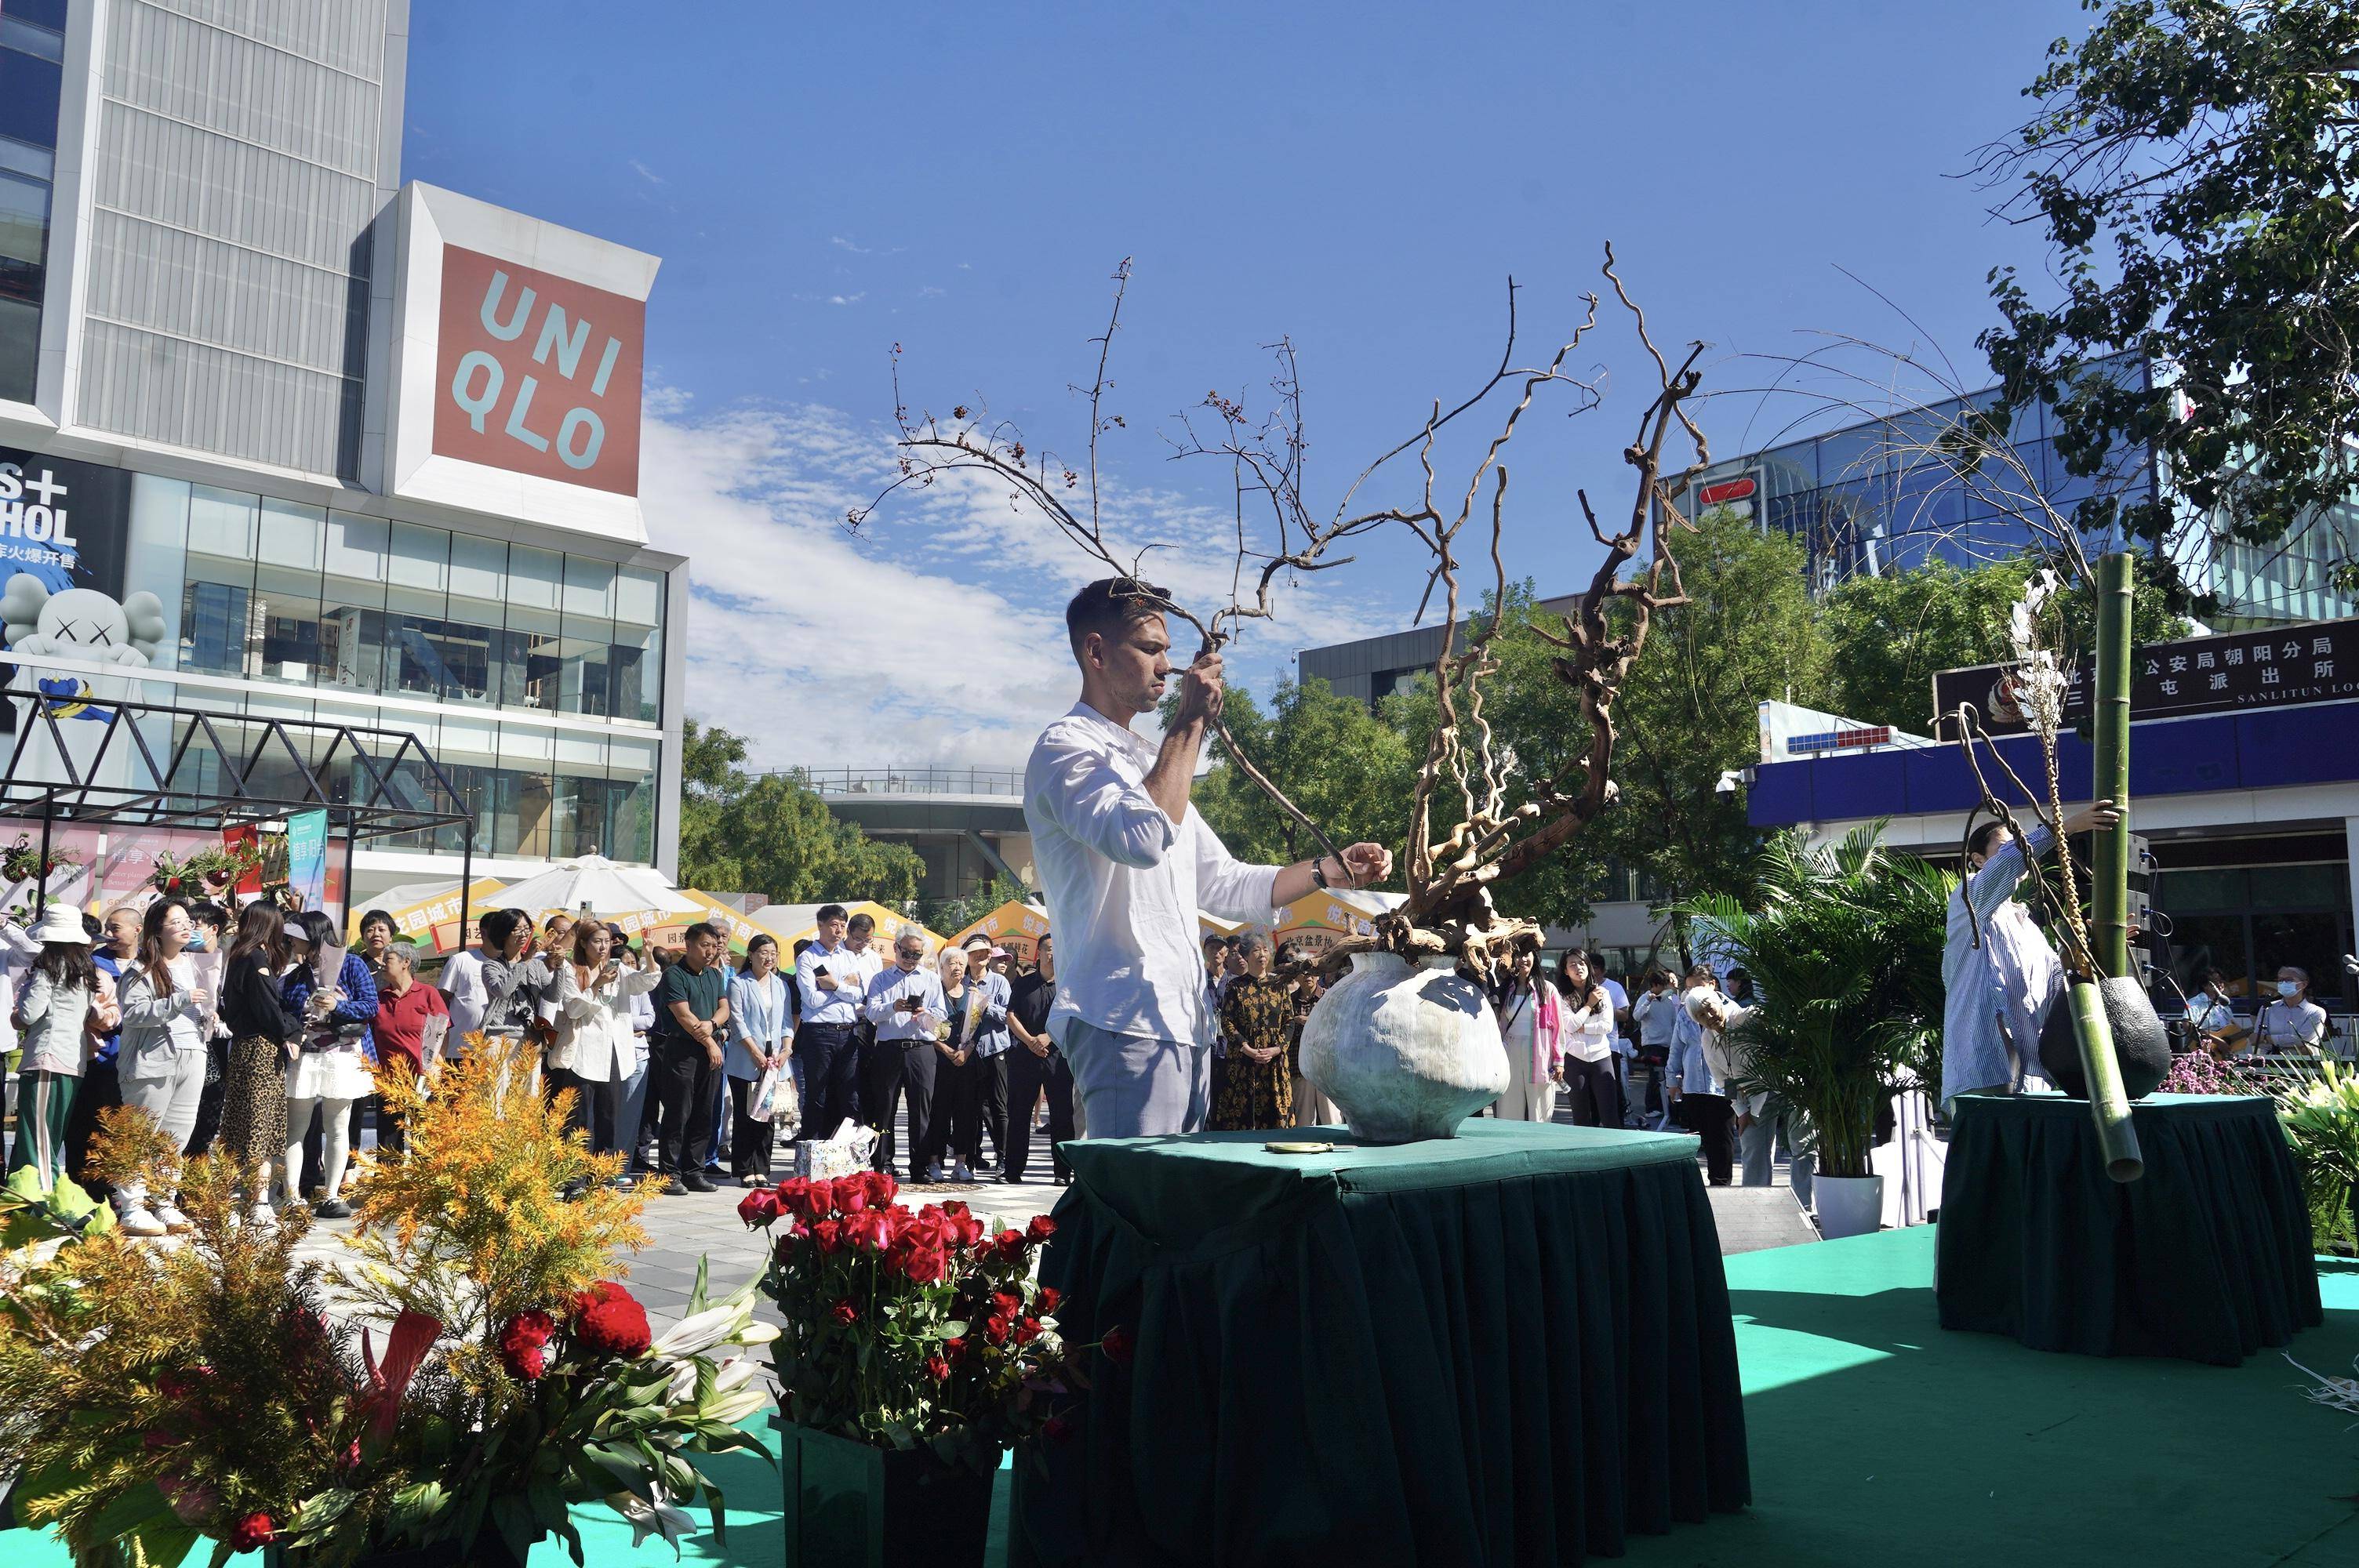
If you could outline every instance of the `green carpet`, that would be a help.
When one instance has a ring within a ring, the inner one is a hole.
[[[2110,1360],[2035,1352],[2000,1336],[1940,1331],[1932,1293],[1933,1227],[1749,1253],[1726,1260],[1744,1382],[1755,1505],[1746,1512],[1632,1542],[1633,1568],[1836,1564],[2359,1564],[2359,1434],[2350,1417],[2305,1401],[2302,1375],[2270,1350],[2231,1370],[2171,1360]],[[2297,1338],[2289,1352],[2318,1371],[2347,1377],[2359,1352],[2359,1263],[2321,1262],[2327,1324]]]
[[[1631,1568],[1766,1568],[1906,1563],[2037,1565],[2359,1564],[2359,1432],[2351,1418],[2305,1401],[2302,1376],[2272,1351],[2231,1370],[2169,1360],[2104,1360],[2030,1351],[2004,1337],[1940,1331],[1931,1291],[1934,1229],[1919,1228],[1756,1252],[1726,1260],[1744,1379],[1755,1503],[1745,1513],[1631,1541]],[[777,1472],[749,1455],[728,1455],[714,1467],[730,1498],[727,1545],[692,1537],[680,1561],[766,1568],[783,1562]],[[2348,1376],[2359,1349],[2359,1262],[2321,1262],[2327,1324],[2298,1338],[2291,1353],[2320,1372]],[[634,1552],[627,1529],[594,1507],[577,1515],[592,1568],[672,1563],[672,1552],[653,1538]],[[15,1530],[0,1535],[4,1568],[65,1568],[67,1554],[47,1537]],[[1002,1558],[1006,1474],[995,1501],[991,1562]],[[561,1545],[543,1544],[532,1568],[556,1568],[569,1560]]]

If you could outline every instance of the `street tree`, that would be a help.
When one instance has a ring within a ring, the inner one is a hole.
[[[923,866],[908,847],[870,839],[854,825],[834,817],[820,796],[789,773],[751,773],[744,765],[748,753],[745,737],[690,719],[684,725],[679,867],[683,884],[712,890],[760,892],[783,903],[864,898],[896,906],[915,896]]]

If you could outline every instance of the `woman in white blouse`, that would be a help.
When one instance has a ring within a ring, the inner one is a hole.
[[[543,1061],[552,1092],[570,1087],[576,1095],[572,1124],[588,1132],[592,1153],[620,1153],[618,1119],[623,1086],[637,1065],[632,1019],[632,997],[653,989],[661,976],[657,968],[633,967],[614,952],[613,934],[603,922],[584,919],[574,926],[571,958],[557,965],[554,1041]]]
[[[1559,968],[1562,1026],[1563,1079],[1576,1124],[1620,1129],[1624,1124],[1624,1107],[1612,1054],[1616,1019],[1611,995],[1582,953],[1574,949],[1564,956]]]

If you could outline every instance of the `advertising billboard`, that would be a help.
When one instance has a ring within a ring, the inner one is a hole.
[[[637,494],[645,302],[452,244],[443,246],[442,289],[432,451],[440,455],[625,495]]]

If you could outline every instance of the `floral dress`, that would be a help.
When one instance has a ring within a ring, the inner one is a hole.
[[[1290,988],[1273,980],[1241,974],[1230,982],[1220,1005],[1221,1022],[1228,1051],[1212,1109],[1210,1127],[1215,1130],[1279,1129],[1290,1125],[1292,1115],[1292,1071],[1288,1046],[1296,1023]],[[1265,1063],[1245,1056],[1242,1047],[1277,1048],[1277,1054]]]

